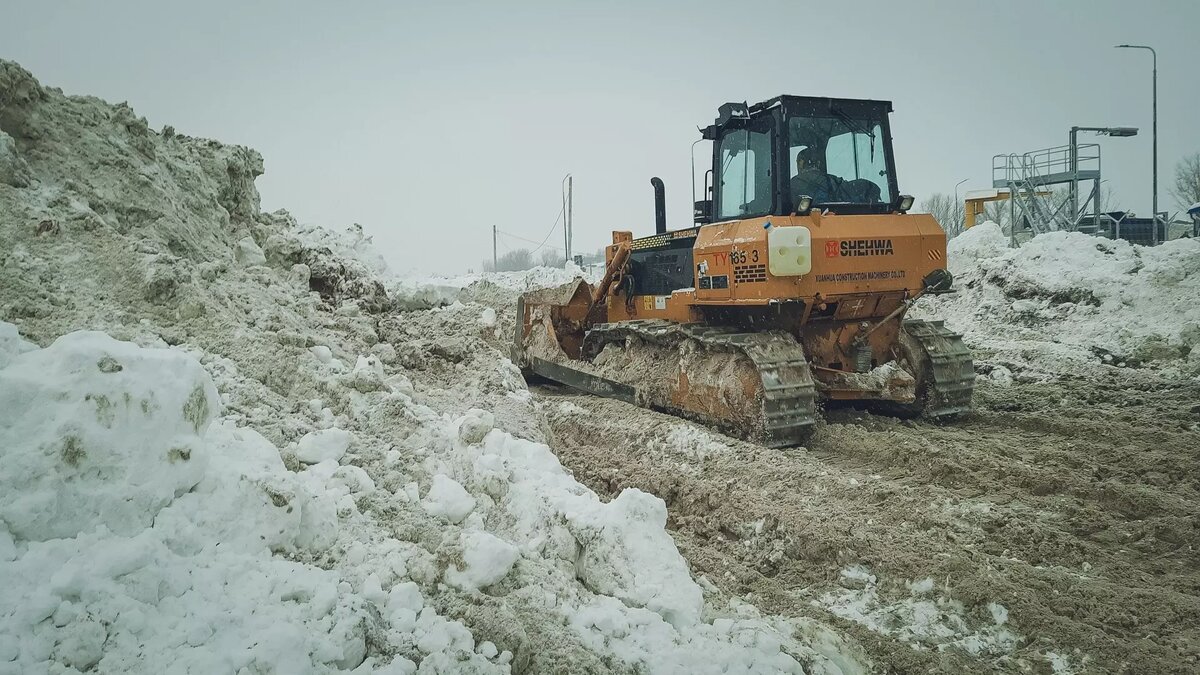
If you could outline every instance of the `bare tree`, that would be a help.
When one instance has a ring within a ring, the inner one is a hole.
[[[983,211],[981,216],[976,218],[976,223],[978,224],[984,221],[989,221],[994,222],[999,225],[1003,229],[1007,228],[1011,217],[1011,206],[1007,200],[1000,201],[986,202],[983,207]]]
[[[553,249],[543,249],[540,258],[540,263],[542,266],[553,267],[562,267],[564,264],[564,254],[560,251]]]
[[[528,249],[522,248],[506,252],[498,258],[495,271],[505,272],[506,271],[521,271],[534,267],[534,260],[532,252]],[[484,267],[491,267],[490,263]]]
[[[1100,187],[1100,213],[1106,213],[1125,210],[1117,201],[1112,190],[1108,188]]]
[[[934,193],[920,203],[916,212],[930,213],[935,218],[945,231],[948,238],[953,238],[963,231],[964,211],[962,202],[957,202],[952,195]]]
[[[1174,183],[1169,190],[1173,197],[1177,200],[1180,207],[1185,210],[1193,204],[1200,202],[1200,152],[1182,158],[1176,165]]]

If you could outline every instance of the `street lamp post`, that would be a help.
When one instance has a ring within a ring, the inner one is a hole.
[[[960,203],[958,197],[958,187],[969,179],[964,178],[955,185],[955,213],[957,214],[960,207]],[[957,229],[961,234],[964,225],[963,218],[959,218],[956,224]],[[964,216],[965,218],[965,209],[963,209]]]
[[[1152,137],[1152,157],[1153,165],[1152,178],[1153,182],[1152,209],[1152,241],[1154,245],[1158,243],[1157,183],[1158,176],[1157,149],[1157,75],[1156,52],[1151,46],[1122,44],[1115,48],[1128,48],[1149,50],[1152,55],[1153,72],[1152,77],[1152,109],[1153,113],[1152,124],[1153,128]]]

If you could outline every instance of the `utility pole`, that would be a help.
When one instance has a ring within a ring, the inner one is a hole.
[[[498,266],[497,243],[497,226],[493,225],[493,272],[498,271],[497,266]]]

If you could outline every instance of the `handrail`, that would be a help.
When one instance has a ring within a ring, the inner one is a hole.
[[[1031,176],[1038,177],[1058,173],[1066,173],[1071,171],[1070,145],[1061,145],[1023,153],[999,154],[993,156],[993,181],[1002,180],[1006,182],[1028,182]],[[1077,171],[1090,171],[1099,169],[1100,157],[1100,145],[1094,143],[1076,144],[1075,167]]]

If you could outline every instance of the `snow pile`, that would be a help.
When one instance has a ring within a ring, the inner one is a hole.
[[[464,288],[478,282],[486,282],[507,289],[520,292],[560,286],[582,277],[593,283],[599,278],[570,261],[563,267],[538,266],[524,271],[461,275],[447,280],[448,284]]]
[[[285,212],[261,213],[254,179],[264,167],[254,150],[181,135],[169,127],[154,131],[128,107],[45,89],[16,64],[0,61],[0,244],[0,404],[0,628],[0,671],[299,672],[475,673],[519,671],[782,672],[867,671],[855,647],[825,627],[766,618],[692,579],[668,532],[663,501],[634,490],[607,504],[565,472],[544,440],[544,420],[515,366],[489,342],[509,326],[514,291],[573,279],[576,270],[540,271],[453,282],[461,297],[437,310],[399,312],[394,280],[368,259],[370,242],[357,231],[329,234],[300,226]]]
[[[712,617],[699,584],[691,579],[685,562],[665,529],[667,512],[663,500],[636,489],[627,489],[607,504],[568,475],[546,444],[520,439],[499,429],[479,429],[490,426],[493,416],[477,408],[443,426],[429,442],[436,451],[428,464],[454,473],[475,496],[472,514],[465,519],[462,547],[466,573],[453,566],[446,576],[449,584],[466,588],[490,585],[506,575],[516,550],[521,550],[525,560],[549,563],[541,578],[541,590],[551,599],[550,608],[595,651],[610,655],[630,667],[653,672],[723,673],[728,672],[804,672],[801,661],[821,672],[856,672],[862,661],[839,637],[820,627],[768,621],[746,606]],[[493,521],[498,524],[497,537],[469,529]],[[821,652],[811,644],[839,645]]]
[[[478,590],[498,582],[506,576],[520,556],[520,552],[516,547],[497,537],[482,531],[468,531],[461,534],[460,545],[462,549],[463,568],[459,569],[458,564],[451,564],[444,577],[449,584],[465,590]]]
[[[415,279],[404,278],[392,280],[388,289],[398,309],[409,311],[427,309],[449,305],[458,300],[462,287],[454,285],[443,279]]]
[[[596,284],[600,275],[586,271],[573,263],[569,263],[563,268],[540,266],[525,271],[459,275],[454,277],[408,278],[395,278],[390,281],[388,289],[395,300],[397,308],[407,310],[417,310],[449,305],[464,297],[464,290],[471,289],[473,295],[500,296],[513,298],[523,292],[560,286],[580,278]]]
[[[391,273],[384,257],[375,247],[372,236],[366,234],[361,224],[355,223],[341,231],[336,231],[323,227],[307,224],[296,227],[293,233],[297,240],[309,248],[321,248],[329,250],[335,256],[345,261],[353,261],[359,263],[368,270],[379,276],[387,276]]]
[[[353,668],[364,661],[368,628],[387,632],[371,617],[368,599],[351,591],[339,574],[272,554],[317,554],[337,540],[337,506],[325,487],[324,471],[287,472],[274,445],[253,431],[214,421],[220,407],[214,384],[195,359],[178,351],[141,348],[92,331],[65,335],[47,348],[17,354],[0,373],[0,576],[7,580],[0,594],[0,660],[27,672],[64,667],[119,672],[225,672],[248,668],[255,671],[300,672]],[[438,656],[468,659],[473,644],[444,646]],[[414,672],[415,664],[399,656],[392,672]]]
[[[431,487],[427,492],[423,506],[427,512],[433,515],[445,517],[448,522],[456,524],[462,522],[471,512],[475,506],[475,499],[456,481],[443,474],[437,474],[433,476]]]
[[[956,293],[921,300],[912,316],[937,316],[962,334],[981,360],[1036,378],[1062,374],[1091,372],[1102,364],[1173,368],[1200,374],[1200,306],[1194,300],[1200,296],[1200,240],[1176,239],[1155,247],[1136,246],[1122,240],[1108,240],[1079,233],[1055,232],[1039,236],[1017,248],[1010,248],[998,225],[989,222],[969,230],[949,243],[949,268],[955,276]]]

